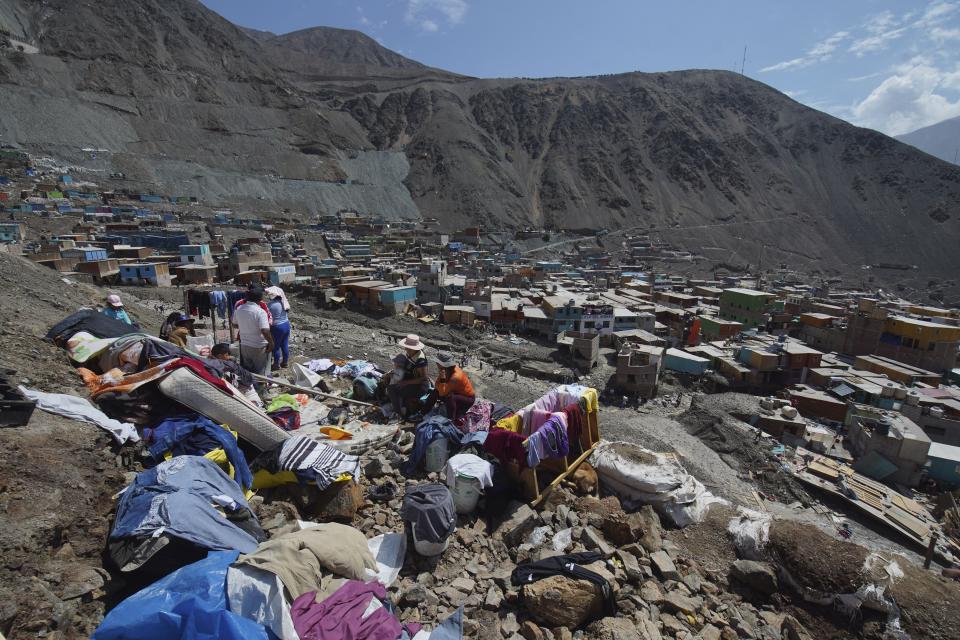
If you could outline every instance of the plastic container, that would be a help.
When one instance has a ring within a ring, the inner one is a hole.
[[[458,514],[467,514],[471,513],[476,509],[479,499],[482,494],[482,489],[480,481],[476,478],[458,473],[455,478],[452,490],[452,495],[455,508]]]
[[[447,438],[441,437],[436,439],[427,446],[424,459],[424,466],[427,473],[436,472],[438,473],[443,470],[449,457],[449,444]]]
[[[408,523],[407,525],[410,530],[412,540],[413,540],[415,551],[422,556],[430,557],[442,554],[447,548],[449,544],[449,537],[442,542],[434,543],[418,539],[415,525]]]

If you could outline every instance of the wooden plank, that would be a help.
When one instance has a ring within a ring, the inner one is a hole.
[[[830,479],[835,480],[839,477],[839,473],[835,470],[828,467],[822,464],[817,461],[813,461],[807,465],[807,469],[811,472]]]
[[[591,447],[569,465],[568,470],[558,475],[540,494],[533,502],[530,506],[535,507],[558,485],[579,467],[593,452],[595,447]]]
[[[921,541],[927,538],[930,532],[930,528],[925,524],[897,507],[893,507],[886,510],[885,517],[899,526]]]

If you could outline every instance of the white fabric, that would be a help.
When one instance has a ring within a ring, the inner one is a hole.
[[[246,565],[233,565],[228,568],[227,577],[227,598],[230,611],[236,614],[254,621],[268,628],[281,640],[300,640],[293,623],[289,605],[286,600],[282,583],[277,575],[271,572]]]
[[[457,454],[448,459],[445,472],[447,485],[452,489],[454,487],[457,474],[475,478],[480,481],[481,487],[483,489],[493,485],[492,469],[492,465],[487,461],[473,454]]]
[[[308,368],[298,363],[292,363],[292,382],[297,385],[312,388],[316,386],[322,380],[321,376],[315,373]]]
[[[98,409],[86,399],[70,395],[40,392],[20,385],[19,390],[29,399],[37,402],[37,407],[47,412],[96,425],[109,432],[120,445],[128,441],[137,442],[140,438],[134,425],[130,423],[124,423],[111,418]]]
[[[737,516],[732,518],[728,523],[727,529],[732,538],[740,556],[749,559],[758,560],[762,559],[762,552],[769,539],[769,530],[772,520],[771,514],[745,508],[739,507]]]
[[[284,311],[290,311],[290,305],[283,289],[278,286],[271,286],[264,290],[271,300],[277,297],[281,297],[281,301]]]
[[[377,580],[387,588],[395,582],[404,563],[407,541],[404,533],[388,533],[380,535],[368,540],[368,547],[377,564]]]
[[[246,302],[235,310],[233,323],[238,327],[238,334],[241,344],[251,347],[264,347],[269,343],[262,334],[260,330],[269,330],[269,320],[266,312],[258,304]]]
[[[711,504],[725,501],[709,492],[700,481],[687,472],[676,458],[651,451],[632,443],[600,441],[589,461],[598,474],[598,478],[605,487],[618,495],[626,507],[631,509],[644,504],[653,505],[660,515],[666,517],[674,526],[683,527],[702,520]]]

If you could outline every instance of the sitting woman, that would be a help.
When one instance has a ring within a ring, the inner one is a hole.
[[[393,406],[394,411],[402,417],[406,417],[408,413],[407,406],[409,401],[418,398],[426,392],[429,382],[427,376],[428,363],[423,352],[425,346],[416,335],[411,334],[397,344],[404,349],[404,353],[400,354],[393,360],[395,368],[387,388],[387,394]]]
[[[439,352],[435,360],[439,371],[435,386],[435,398],[444,404],[447,417],[455,422],[460,421],[475,402],[475,392],[469,379],[463,370],[455,364],[454,356],[448,352]]]

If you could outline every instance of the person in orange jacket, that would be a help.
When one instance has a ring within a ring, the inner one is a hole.
[[[444,404],[447,417],[455,422],[461,419],[473,405],[475,401],[475,393],[472,385],[466,374],[456,363],[452,354],[448,352],[439,352],[435,360],[439,370],[435,385],[433,402],[439,401]]]

